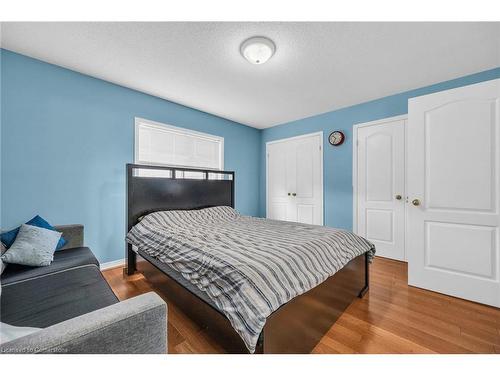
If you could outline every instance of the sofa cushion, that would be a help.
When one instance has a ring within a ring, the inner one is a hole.
[[[1,275],[1,280],[2,286],[32,278],[34,278],[71,268],[87,265],[94,265],[99,266],[99,263],[89,248],[85,247],[78,247],[55,252],[53,261],[49,266],[43,267],[32,267],[13,264],[9,264]]]
[[[97,265],[84,265],[79,267],[44,275],[8,285],[2,287],[2,292],[0,308],[1,321],[11,325],[44,328],[107,306],[117,303],[118,299],[114,294],[102,275]]]

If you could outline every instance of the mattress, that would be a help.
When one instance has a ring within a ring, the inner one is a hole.
[[[350,261],[360,255],[367,253],[370,259],[374,254],[375,248],[369,241],[349,231],[326,227],[258,218],[241,215],[231,207],[214,207],[205,209],[186,211],[161,211],[147,215],[128,232],[126,239],[142,253],[169,267],[177,272],[177,279],[190,290],[194,292],[193,287],[204,293],[211,301],[228,319],[251,353],[255,350],[258,338],[269,316],[280,307],[295,297],[312,289],[340,270]]]
[[[188,290],[192,293],[218,311],[218,308],[212,299],[203,291],[194,285],[179,272],[174,269],[166,264],[150,256],[144,251],[138,251],[138,254],[145,259],[155,266],[172,279]]]

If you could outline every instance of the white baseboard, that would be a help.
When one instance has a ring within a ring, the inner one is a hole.
[[[120,266],[123,266],[125,263],[125,259],[121,259],[117,260],[99,264],[100,265],[100,269],[101,271],[112,268]]]

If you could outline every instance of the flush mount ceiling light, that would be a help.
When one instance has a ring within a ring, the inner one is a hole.
[[[248,39],[243,42],[240,48],[240,52],[246,60],[253,64],[262,64],[268,61],[272,57],[275,52],[276,48],[274,43],[270,39],[263,37],[253,37]]]

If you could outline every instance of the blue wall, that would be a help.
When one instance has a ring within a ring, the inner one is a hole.
[[[265,154],[266,142],[289,137],[320,131],[324,131],[324,223],[328,226],[352,230],[352,205],[353,201],[352,188],[352,128],[354,124],[405,114],[408,110],[408,99],[414,97],[483,81],[500,78],[500,67],[495,69],[444,82],[430,86],[394,95],[330,112],[268,128],[262,131],[260,170],[261,174],[260,181],[260,215],[265,217],[266,209],[266,191]],[[342,130],[346,136],[346,141],[341,147],[333,147],[329,145],[327,137],[334,130]]]
[[[1,221],[3,229],[16,226],[38,213],[54,224],[69,223],[84,223],[86,230],[86,242],[102,262],[123,258],[125,229],[125,163],[133,162],[134,132],[134,120],[135,116],[225,137],[225,169],[236,171],[236,208],[245,214],[258,215],[259,187],[260,131],[231,121],[46,63],[2,49],[1,58],[1,133],[1,175],[2,185],[1,208]]]
[[[86,242],[103,262],[123,258],[125,227],[125,164],[133,161],[134,116],[140,117],[225,137],[225,169],[236,171],[236,208],[246,215],[265,216],[265,144],[269,141],[319,131],[324,131],[324,185],[325,225],[350,229],[352,224],[352,128],[354,124],[407,113],[407,102],[409,98],[500,77],[499,68],[368,102],[277,126],[261,131],[183,106],[33,59],[5,50],[0,50],[1,88],[0,99],[1,107],[0,150],[1,180],[0,221],[2,228],[14,227],[38,213],[53,223],[83,223],[86,227]],[[335,148],[328,145],[326,136],[335,129],[343,130],[348,138],[342,147]]]

